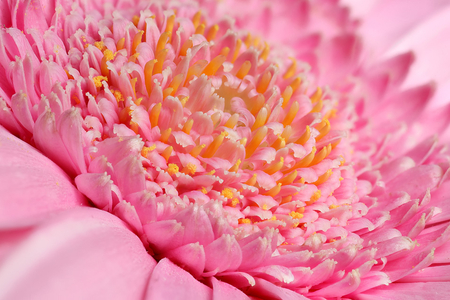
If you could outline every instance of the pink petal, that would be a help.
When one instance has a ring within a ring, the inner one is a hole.
[[[213,300],[228,300],[232,299],[235,300],[242,300],[251,299],[247,296],[242,292],[233,286],[226,283],[218,280],[214,277],[211,278],[211,279],[213,291]]]
[[[208,300],[212,299],[213,291],[208,287],[198,281],[187,272],[175,265],[169,259],[162,259],[156,266],[150,279],[145,299],[148,300],[160,300],[164,299],[177,300]]]
[[[78,206],[87,205],[87,201],[77,190],[73,185],[69,177],[55,164],[32,147],[24,142],[16,138],[0,126],[0,195],[0,224],[4,227],[14,226],[15,223],[30,220],[36,217],[43,217],[45,213],[63,209],[72,208]]]
[[[358,299],[365,300],[380,300],[387,299],[405,300],[418,299],[435,300],[450,299],[450,285],[446,282],[419,282],[417,283],[393,283],[387,286],[381,286],[376,289],[373,289],[358,295]]]
[[[423,22],[429,18],[433,18],[435,13],[441,10],[448,5],[448,1],[444,0],[432,0],[428,1],[416,0],[407,1],[397,0],[378,0],[375,5],[371,8],[368,14],[364,17],[361,29],[362,35],[371,37],[366,40],[367,48],[371,50],[374,54],[380,54],[397,41],[406,35],[415,26]]]
[[[6,260],[0,270],[0,297],[6,299],[98,299],[102,298],[111,299],[134,299],[143,298],[150,274],[156,263],[147,253],[139,239],[127,229],[119,219],[108,213],[92,208],[78,208],[66,212],[62,212],[38,226],[26,239],[22,241]]]

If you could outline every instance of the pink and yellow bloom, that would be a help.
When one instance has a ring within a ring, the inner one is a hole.
[[[413,52],[399,52],[414,39],[405,34],[408,25],[422,20],[426,29],[438,28],[431,42],[445,32],[450,6],[443,1],[413,1],[424,7],[410,16],[390,33],[381,19],[404,9],[402,1],[371,1],[354,6],[363,18],[361,23],[353,20],[349,9],[335,0],[262,2],[254,0],[246,1],[20,1],[2,2],[0,45],[0,299],[142,299],[407,299],[413,295],[422,299],[443,299],[449,296],[450,182],[450,156],[447,148],[437,137],[446,137],[450,108],[442,97],[448,87],[446,71],[436,73],[438,84],[422,82],[424,70],[441,68],[436,61],[427,64],[419,58],[418,68],[409,70],[414,60]]]

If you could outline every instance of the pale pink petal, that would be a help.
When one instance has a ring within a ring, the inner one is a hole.
[[[153,271],[147,290],[145,298],[147,300],[160,300],[164,299],[181,300],[212,300],[213,291],[209,288],[195,279],[187,272],[175,265],[169,259],[162,259],[156,266]]]
[[[9,133],[2,127],[0,127],[0,185],[1,189],[0,206],[0,222],[2,227],[14,227],[17,222],[26,222],[38,217],[43,217],[46,213],[80,206],[87,205],[87,201],[77,190],[73,185],[71,179],[55,164],[32,147]]]
[[[139,239],[127,229],[119,219],[105,212],[90,208],[80,208],[60,213],[40,224],[27,238],[17,245],[16,249],[7,257],[0,270],[1,298],[12,299],[96,299],[102,298],[115,299],[135,299],[143,297],[151,273],[156,263],[147,253]]]

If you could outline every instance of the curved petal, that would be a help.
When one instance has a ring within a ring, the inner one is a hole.
[[[149,277],[156,263],[147,253],[138,237],[132,233],[119,219],[103,211],[92,208],[78,208],[59,213],[50,219],[43,222],[24,240],[17,247],[4,262],[0,271],[0,298],[6,299],[138,299],[143,297]]]
[[[43,217],[45,213],[80,206],[87,205],[87,201],[83,196],[73,185],[69,177],[54,163],[31,146],[12,135],[0,126],[0,227],[14,227],[17,222],[30,222],[33,218],[41,216]]]
[[[145,300],[152,300],[168,299],[175,300],[208,300],[212,299],[212,290],[192,277],[192,275],[175,265],[169,259],[162,259],[155,268],[149,283]]]

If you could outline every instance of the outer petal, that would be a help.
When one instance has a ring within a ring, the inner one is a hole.
[[[0,227],[11,227],[17,222],[21,222],[36,217],[41,216],[45,213],[78,206],[87,205],[87,201],[78,191],[73,185],[70,179],[59,167],[46,157],[41,154],[34,148],[10,134],[0,125]]]
[[[212,290],[195,279],[187,272],[173,264],[169,259],[162,259],[155,268],[149,283],[146,297],[145,300],[159,300],[163,299],[180,300],[207,300],[212,299]]]
[[[149,277],[156,263],[147,253],[139,239],[126,228],[122,221],[110,214],[93,208],[79,208],[63,212],[40,225],[25,240],[20,243],[10,256],[6,258],[0,270],[0,299],[138,299],[143,297]]]

